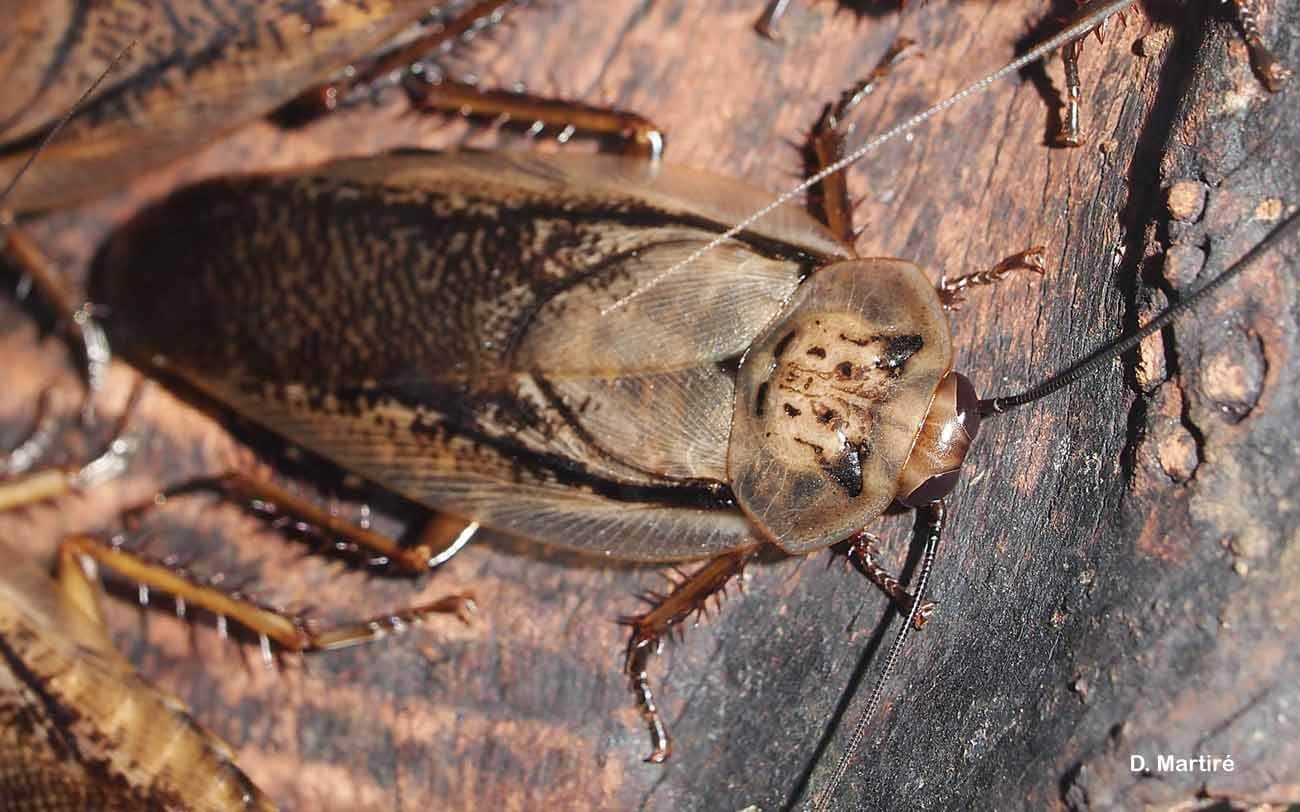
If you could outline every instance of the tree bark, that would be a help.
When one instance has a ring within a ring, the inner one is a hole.
[[[912,640],[832,808],[1133,808],[1142,804],[1300,802],[1300,651],[1300,540],[1297,533],[1297,309],[1294,240],[1142,350],[1043,402],[985,423],[950,503],[950,520],[931,584],[938,613]],[[660,582],[654,570],[590,560],[487,533],[433,576],[412,581],[372,577],[313,556],[235,510],[195,500],[170,507],[153,544],[196,556],[195,569],[254,575],[260,595],[318,607],[323,617],[361,617],[454,591],[473,591],[482,607],[470,628],[441,620],[384,643],[315,656],[274,675],[198,623],[193,651],[186,626],[157,611],[138,624],[128,603],[114,604],[115,636],[146,675],[180,696],[203,722],[233,744],[243,769],[286,808],[504,808],[785,809],[822,787],[863,707],[897,621],[875,589],[823,553],[804,560],[771,556],[747,570],[745,589],[650,666],[677,748],[666,766],[642,763],[650,744],[620,670],[625,631],[613,618],[638,609],[633,595]],[[1049,246],[1049,272],[975,290],[951,320],[959,367],[985,396],[1020,391],[1210,279],[1300,203],[1300,99],[1294,90],[1270,96],[1251,73],[1234,25],[1191,6],[1156,22],[1140,11],[1083,49],[1084,148],[1048,147],[1062,81],[1059,62],[1006,81],[853,168],[863,255],[908,257],[937,278],[980,269],[1035,243]],[[779,192],[797,179],[797,143],[826,103],[871,68],[897,35],[919,40],[925,57],[904,63],[859,110],[856,140],[878,132],[1005,62],[1048,25],[1045,10],[1028,3],[927,4],[855,17],[828,4],[793,3],[775,43],[752,32],[760,2],[614,1],[530,8],[455,62],[491,80],[633,109],[665,127],[669,161],[726,173]],[[44,219],[33,230],[75,280],[99,237],[143,201],[205,174],[279,166],[399,145],[529,148],[515,139],[405,113],[401,100],[384,98],[375,109],[348,111],[291,134],[260,123],[111,199]],[[125,478],[83,496],[0,517],[0,531],[47,556],[63,532],[97,526],[164,484],[248,461],[222,425],[155,386],[132,429],[149,440]],[[0,311],[0,347],[6,359],[0,442],[17,437],[43,384],[72,378],[55,342],[38,340],[30,316],[7,300]],[[1287,64],[1300,66],[1299,1],[1275,0],[1264,10],[1264,34]],[[1130,756],[1232,756],[1232,773],[1132,773]],[[904,569],[913,521],[902,515],[878,523],[890,569]],[[377,497],[380,526],[400,528],[414,513]],[[128,377],[118,370],[111,389],[120,397]]]

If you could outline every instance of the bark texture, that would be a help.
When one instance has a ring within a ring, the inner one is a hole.
[[[1296,245],[1265,259],[1203,312],[1147,342],[1139,353],[1042,403],[985,424],[950,504],[950,524],[931,585],[938,614],[912,641],[834,808],[1135,808],[1144,804],[1300,802],[1300,548]],[[131,658],[237,748],[242,768],[285,808],[485,808],[788,809],[822,785],[863,705],[891,634],[884,598],[828,555],[763,561],[747,570],[746,588],[651,666],[677,749],[666,766],[641,763],[650,745],[620,671],[625,632],[612,619],[637,608],[633,593],[660,583],[654,570],[598,562],[487,534],[433,576],[413,581],[376,578],[314,556],[236,510],[197,499],[172,505],[151,524],[154,546],[194,555],[194,568],[254,577],[258,594],[335,617],[360,617],[453,591],[472,590],[482,607],[472,628],[444,620],[378,645],[326,654],[274,675],[199,622],[193,630],[158,611],[139,622],[127,601],[114,604],[114,632]],[[1300,99],[1294,87],[1270,97],[1252,75],[1233,25],[1194,6],[1138,11],[1083,50],[1086,147],[1067,151],[1046,146],[1062,85],[1059,63],[1028,71],[877,153],[851,172],[865,255],[909,257],[938,277],[980,269],[1035,243],[1049,246],[1049,273],[974,291],[951,320],[960,367],[985,395],[1020,390],[1210,278],[1300,203]],[[1006,61],[1051,15],[1035,3],[934,3],[856,16],[829,3],[793,3],[776,44],[753,34],[758,1],[613,0],[529,9],[455,62],[489,80],[628,107],[653,118],[669,133],[667,160],[727,173],[779,191],[797,177],[797,142],[828,100],[870,68],[897,35],[918,39],[926,56],[906,63],[860,108],[858,134],[873,134]],[[260,123],[115,197],[32,225],[73,280],[104,230],[174,184],[217,172],[281,166],[396,145],[528,148],[505,136],[406,114],[401,100],[383,97],[373,109],[350,111],[291,134]],[[106,526],[116,510],[184,477],[253,462],[226,430],[264,450],[269,443],[151,387],[133,427],[147,442],[124,479],[81,496],[0,517],[0,532],[46,556],[65,531]],[[32,418],[37,392],[51,380],[75,394],[63,352],[10,297],[0,302],[0,440],[8,446]],[[1130,755],[1233,756],[1234,772],[1146,775],[1130,772]],[[1265,35],[1288,65],[1300,65],[1298,0],[1271,0],[1263,16]],[[880,521],[892,569],[903,569],[913,524],[905,515]],[[415,513],[378,502],[378,526],[397,527]],[[110,388],[120,400],[128,377],[119,369]]]

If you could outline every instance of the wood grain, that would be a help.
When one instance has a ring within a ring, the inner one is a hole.
[[[939,614],[912,642],[835,808],[1065,807],[1097,809],[1192,802],[1300,802],[1299,545],[1295,245],[1271,256],[1201,315],[1148,343],[1141,353],[1041,404],[985,424],[951,503],[951,522],[932,584]],[[472,628],[442,622],[375,646],[322,655],[273,675],[199,623],[194,634],[161,611],[141,622],[127,601],[115,604],[114,629],[128,655],[238,749],[242,767],[283,806],[296,809],[489,808],[783,809],[823,782],[868,693],[887,619],[884,598],[826,554],[751,566],[744,592],[662,655],[653,668],[677,747],[669,765],[642,764],[649,744],[619,670],[625,633],[612,621],[660,578],[654,571],[570,557],[519,541],[485,536],[432,577],[412,582],[372,577],[314,557],[241,513],[197,500],[171,506],[154,526],[155,546],[195,553],[197,569],[255,575],[260,594],[349,618],[459,590],[474,591],[482,607]],[[854,169],[864,254],[912,258],[937,277],[977,269],[1035,243],[1050,247],[1049,274],[975,292],[952,320],[960,365],[984,395],[1017,390],[1122,330],[1237,256],[1300,200],[1300,105],[1294,88],[1270,98],[1251,74],[1233,28],[1193,7],[1168,10],[1159,24],[1138,13],[1084,51],[1087,147],[1066,151],[1045,147],[1060,65],[1005,83]],[[757,1],[608,0],[533,8],[458,62],[489,79],[636,109],[668,130],[668,160],[724,172],[779,191],[798,173],[797,142],[825,102],[867,70],[899,34],[921,42],[926,58],[906,63],[861,110],[858,132],[874,133],[1007,60],[1047,14],[1032,2],[928,4],[858,20],[829,4],[793,3],[778,44],[754,36]],[[408,114],[398,99],[292,132],[261,123],[108,201],[49,217],[32,228],[75,280],[102,231],[174,184],[221,171],[289,165],[392,145],[526,147],[498,135]],[[66,531],[105,526],[117,509],[186,476],[251,462],[218,421],[152,387],[134,429],[148,441],[124,479],[82,496],[0,518],[0,532],[46,556]],[[62,349],[8,299],[0,312],[0,442],[11,443],[33,414],[36,392],[53,379],[75,394]],[[1130,754],[1233,755],[1234,773],[1148,777],[1129,772]],[[1288,64],[1300,65],[1297,0],[1275,0],[1265,9],[1265,31]],[[902,566],[912,528],[907,516],[881,522],[894,569]],[[119,369],[110,393],[121,402],[129,377]]]

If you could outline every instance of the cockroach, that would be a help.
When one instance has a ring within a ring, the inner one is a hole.
[[[16,212],[47,210],[105,194],[139,175],[181,158],[227,133],[303,97],[320,98],[324,109],[486,24],[518,5],[520,0],[485,0],[476,3],[397,0],[316,4],[285,0],[212,4],[185,0],[150,3],[122,0],[78,6],[23,0],[6,6],[10,36],[0,37],[0,63],[9,66],[5,96],[0,102],[0,176],[11,178],[72,102],[128,41],[139,43],[114,71],[114,78],[86,102],[76,119],[63,128],[6,204]],[[433,12],[440,12],[433,27],[404,34]],[[424,102],[437,104],[434,92]]]
[[[79,538],[66,539],[61,549],[58,581],[49,577],[9,540],[0,540],[0,555],[6,563],[0,575],[0,809],[123,809],[268,810],[275,807],[235,764],[229,746],[197,723],[178,700],[146,683],[115,649],[107,633],[100,607],[93,562],[78,555]]]
[[[1278,93],[1295,72],[1275,56],[1266,43],[1259,25],[1260,10],[1258,0],[1220,0],[1232,7],[1252,66],[1261,83],[1269,92]],[[1065,74],[1066,90],[1059,130],[1055,137],[1059,146],[1078,147],[1086,143],[1082,132],[1080,99],[1081,93],[1079,62],[1082,41],[1075,41],[1061,50]],[[776,24],[789,8],[789,0],[765,0],[763,11],[755,25],[756,30],[765,38],[776,39]],[[1084,0],[1077,0],[1077,5],[1085,6]]]
[[[665,634],[736,574],[763,544],[797,556],[851,539],[855,557],[907,615],[867,708],[874,709],[906,633],[931,611],[922,596],[946,514],[944,502],[981,418],[1052,392],[1081,373],[1074,370],[1016,397],[980,400],[967,380],[952,370],[953,352],[939,295],[918,267],[901,260],[860,258],[835,231],[743,184],[702,173],[600,157],[406,153],[331,163],[308,171],[217,179],[187,188],[142,213],[105,243],[92,269],[91,300],[103,307],[112,343],[143,368],[180,379],[213,400],[385,489],[481,525],[605,558],[646,562],[712,560],[634,618],[626,668],[652,733],[652,761],[666,758],[669,745],[647,676],[649,657]],[[911,595],[875,565],[863,528],[894,502],[922,510],[926,544],[918,586]],[[1191,297],[1146,327],[1154,332],[1197,299]],[[1084,369],[1108,362],[1136,339],[1089,359]],[[221,487],[256,496],[258,484],[240,480]],[[772,209],[761,223],[744,214]]]
[[[452,178],[452,189],[461,190],[471,187],[471,182],[480,182],[487,175],[489,181],[498,183],[522,198],[530,193],[540,195],[546,192],[555,195],[554,189],[566,190],[564,200],[578,196],[578,190],[589,190],[591,197],[600,197],[594,194],[594,190],[607,190],[608,184],[624,181],[623,186],[634,189],[629,179],[642,180],[645,171],[617,161],[607,162],[596,160],[588,164],[584,161],[529,159],[511,159],[507,157],[476,156],[466,160],[462,164],[448,156],[441,159],[426,159],[420,156],[396,156],[375,160],[372,165],[357,161],[350,164],[331,165],[312,174],[298,175],[294,177],[247,178],[215,183],[183,192],[166,207],[146,214],[110,243],[101,254],[99,268],[95,271],[96,289],[104,301],[121,301],[121,296],[114,298],[108,294],[108,289],[118,284],[108,280],[123,267],[117,263],[124,260],[120,254],[114,260],[114,252],[120,252],[130,248],[139,248],[138,240],[148,233],[150,225],[156,229],[159,218],[167,214],[183,221],[183,204],[189,199],[194,206],[196,200],[203,201],[205,195],[210,203],[218,203],[224,191],[252,192],[252,197],[230,197],[231,201],[256,200],[259,195],[270,197],[279,194],[304,194],[321,208],[306,208],[304,212],[312,213],[321,218],[320,222],[329,222],[324,213],[329,211],[325,208],[338,202],[331,195],[331,187],[343,190],[344,197],[351,197],[352,191],[359,197],[367,194],[367,190],[381,190],[386,204],[394,204],[393,217],[381,223],[385,229],[399,235],[395,248],[406,246],[421,247],[426,243],[400,239],[404,230],[421,227],[411,218],[402,216],[403,212],[412,216],[415,210],[423,208],[421,203],[437,195],[429,192],[419,180],[420,176],[442,179]],[[365,417],[376,417],[376,411],[371,407],[351,409],[351,404],[358,404],[365,400],[393,396],[393,392],[381,389],[376,381],[373,386],[368,386],[366,381],[361,381],[355,392],[346,392],[355,396],[355,401],[340,397],[338,393],[343,391],[344,386],[330,380],[329,386],[338,386],[338,392],[332,391],[325,395],[304,386],[302,391],[294,391],[278,382],[273,385],[245,388],[239,386],[232,402],[238,408],[256,401],[256,408],[273,407],[265,410],[274,416],[288,412],[290,408],[300,409],[304,412],[326,413],[331,420],[353,421],[348,425],[365,425]],[[640,317],[644,321],[654,317],[653,304],[671,299],[674,303],[681,300],[676,296],[685,290],[701,290],[703,296],[704,288],[693,288],[689,286],[700,285],[695,268],[685,269],[649,286],[664,268],[669,268],[690,255],[684,247],[669,244],[666,256],[654,257],[660,262],[655,273],[634,267],[624,271],[632,278],[625,279],[624,285],[611,291],[603,291],[607,298],[594,300],[587,309],[595,307],[598,312],[608,308],[614,308],[614,317],[629,320]],[[226,356],[224,361],[239,364],[251,361],[252,371],[258,374],[266,368],[257,368],[256,364],[275,364],[284,358],[281,354],[285,349],[285,344],[277,344],[277,351],[265,357],[243,355],[246,344],[239,344],[245,340],[256,342],[257,336],[240,335],[238,342],[230,343],[217,337],[230,334],[230,326],[212,325],[207,321],[202,321],[203,326],[216,326],[217,332],[208,335],[209,343],[204,347],[198,339],[185,339],[184,355],[177,359],[177,354],[172,351],[172,340],[182,337],[174,334],[167,341],[165,354],[169,371],[196,383],[211,396],[215,392],[218,399],[230,389],[225,385],[234,379],[225,377],[225,373],[219,374],[214,373],[202,374],[198,366],[187,366],[202,361],[219,365],[227,348],[235,346],[235,351]],[[771,264],[797,266],[789,272],[795,278],[788,284],[795,290],[800,290],[795,284],[805,285],[817,278],[818,274],[809,275],[801,284],[798,278],[806,267],[819,258],[812,252],[818,250],[826,252],[828,248],[818,248],[827,244],[841,252],[833,256],[845,256],[844,249],[835,239],[835,235],[827,236],[821,233],[824,238],[811,249],[802,243],[797,247],[808,256],[780,257],[762,256],[762,252],[771,250],[771,243],[763,242],[763,238],[786,244],[792,237],[777,230],[775,226],[764,226],[763,229],[750,229],[733,243],[728,243],[722,246],[723,255],[731,258],[757,255]],[[508,511],[511,504],[520,504],[514,499],[517,494],[523,502],[530,497],[528,489],[520,486],[519,481],[527,482],[530,487],[537,487],[537,479],[551,472],[566,492],[573,494],[590,493],[591,482],[574,481],[586,472],[555,465],[559,461],[552,459],[534,460],[536,448],[528,448],[528,455],[522,459],[516,469],[512,465],[510,484],[506,493],[501,495],[499,500],[484,501],[483,511]],[[505,408],[510,405],[506,399],[490,400],[489,408],[494,410],[493,414],[502,414],[515,420],[537,420],[533,434],[523,433],[524,442],[532,442],[535,446],[546,442],[546,438],[537,436],[546,430],[547,417],[555,417],[554,412],[530,413],[526,410],[512,413]],[[671,226],[682,231],[679,235],[690,239],[688,244],[703,247],[718,233],[718,223],[703,223],[691,220],[685,223],[673,221]],[[660,176],[659,181],[647,181],[646,189],[663,191],[656,183],[661,183],[671,191],[677,185],[676,196],[683,196],[678,185],[682,178],[692,186],[693,193],[706,184],[697,175],[685,173],[681,170],[667,170],[666,177]],[[131,300],[131,296],[123,289],[126,285],[118,285],[120,294],[126,298],[122,312],[118,314],[121,318],[112,329],[129,333],[139,327],[132,318],[143,316],[139,308],[143,306]],[[375,422],[373,431],[387,436],[390,432],[403,430],[402,419],[407,416],[420,417],[412,413],[413,409],[395,408],[380,414],[386,422]],[[474,445],[485,447],[480,456],[472,457],[455,457],[469,465],[482,465],[491,466],[495,455],[500,456],[500,448],[494,448],[489,440],[498,438],[473,438]],[[603,348],[594,335],[594,331],[599,329],[598,318],[593,318],[597,325],[589,327],[593,333],[588,338],[588,345],[612,354],[628,347],[626,343],[617,343],[617,335],[601,334],[601,340],[608,340],[608,346]],[[422,381],[413,381],[400,374],[395,376],[399,387],[398,396],[430,396],[429,388],[422,388]],[[583,425],[588,421],[598,420],[599,414],[592,412],[593,406],[599,408],[604,400],[594,399],[582,410],[582,402],[574,403],[568,410],[573,413],[573,419]],[[238,217],[238,213],[232,213],[236,205],[230,204],[207,209],[200,214],[199,221],[211,225],[215,220],[219,226],[222,217]],[[426,438],[421,430],[423,426],[416,420],[412,420],[405,428],[412,434],[421,434],[421,443],[431,443],[435,446],[444,439],[436,425]],[[826,481],[833,492],[844,491],[834,473],[818,463],[810,472]],[[533,393],[534,398],[545,398],[547,404],[568,404],[567,393],[563,390],[542,391],[539,386],[537,391]],[[719,508],[717,512],[727,511],[727,505],[712,503],[678,505],[685,522],[689,520],[690,514],[709,508]],[[719,374],[730,375],[735,371],[737,375],[746,368],[743,360],[736,370],[736,356],[729,356],[719,360],[732,362],[720,364]],[[170,295],[188,296],[185,286],[182,282],[174,285],[165,285],[163,290],[148,295],[157,295],[160,299]],[[472,367],[468,369],[451,369],[452,382],[467,386],[464,380],[481,371]],[[568,209],[561,208],[555,212],[556,222],[567,222],[568,218],[575,218],[587,209],[576,208],[576,204]],[[630,521],[635,517],[619,516],[619,513],[629,513],[627,501],[620,501],[617,511],[610,518],[610,522]],[[318,450],[327,439],[322,431],[312,430],[309,446]],[[239,275],[239,269],[235,267],[234,258],[241,262],[250,259],[251,251],[245,251],[242,256],[232,257],[229,265],[224,266],[225,271]],[[338,341],[334,348],[361,347],[347,341],[353,333],[344,331],[335,337]],[[606,191],[601,193],[621,200],[637,200],[637,196],[621,187],[616,195]],[[630,282],[647,283],[650,289],[635,296],[626,303],[619,305],[621,299],[637,290],[642,285],[629,285]],[[696,335],[685,328],[696,326],[682,320],[674,323],[681,325],[681,340],[694,339]],[[545,320],[532,321],[525,333],[531,333],[535,324],[540,329],[547,324],[556,325],[548,311]],[[493,195],[493,208],[498,210],[509,207],[510,201],[497,200],[497,196],[502,196],[502,191],[496,190]],[[905,263],[893,271],[902,277],[917,278],[917,274],[913,273]],[[681,341],[665,347],[660,351],[651,344],[650,348],[651,356],[656,352],[670,353],[675,349],[681,349]],[[728,569],[728,560],[710,570],[713,577],[724,576]],[[875,372],[884,372],[891,364],[890,358],[907,354],[885,352],[883,357],[886,362],[882,369],[879,365]],[[161,247],[149,248],[164,251],[177,248],[179,241],[172,239],[160,243]],[[622,557],[614,544],[619,543],[619,539],[611,539],[607,548],[599,548],[599,552],[614,551],[613,557]],[[656,420],[662,420],[667,400],[654,403]],[[703,205],[695,201],[686,211],[700,218]],[[394,177],[390,173],[403,174],[403,183],[392,187],[385,185]],[[595,462],[604,466],[614,465],[615,461],[608,460],[603,454],[595,456]],[[737,190],[739,200],[753,199],[757,192]],[[565,348],[565,352],[571,352],[574,357],[584,357],[588,349],[585,345],[581,352],[576,348]],[[454,391],[443,400],[438,402],[439,407],[455,401],[455,396],[464,393]],[[911,611],[919,605],[905,595],[898,595]],[[527,352],[518,344],[512,347],[495,349],[500,352]],[[161,269],[149,270],[140,270],[139,274],[147,274],[147,278],[153,280],[156,274],[162,274]],[[568,314],[572,321],[559,321],[560,325],[581,325],[575,314]],[[791,212],[787,216],[806,227],[808,220]],[[716,497],[709,487],[703,487],[694,495]],[[637,246],[635,260],[640,262],[646,251],[646,246]],[[771,336],[770,348],[774,357],[776,345],[783,336]],[[260,418],[264,412],[250,410],[242,412],[253,418]],[[464,234],[464,229],[457,229],[442,235],[444,239],[454,239],[457,230]],[[581,539],[565,535],[561,542],[581,543]],[[448,335],[446,340],[459,340],[465,338],[463,326],[460,335]],[[592,439],[577,438],[583,447],[591,448]],[[338,304],[339,300],[325,296],[322,305]],[[523,512],[519,512],[515,521],[528,522],[530,518]],[[690,557],[690,553],[678,550],[667,554],[673,556]],[[695,589],[702,583],[708,584],[701,576],[693,577]],[[120,335],[124,347],[129,346],[131,335]],[[902,363],[902,367],[911,364],[911,358],[920,351],[914,351]],[[718,296],[702,304],[713,305],[717,299],[732,298],[728,296]],[[614,212],[602,212],[602,217],[614,217],[619,211],[616,206]],[[933,303],[928,297],[917,292],[913,299],[926,299],[927,303]],[[663,335],[655,331],[641,335],[653,335],[657,343]],[[337,356],[340,363],[347,361],[349,355],[345,352]],[[732,221],[742,213],[736,210],[727,215]],[[775,308],[793,304],[777,301],[770,306]],[[500,312],[493,308],[486,316],[500,317]],[[646,652],[648,646],[632,648],[634,653]],[[351,326],[357,323],[345,318],[339,324]],[[528,377],[534,373],[525,368],[519,377]],[[513,304],[504,317],[516,312],[517,304]],[[638,353],[646,353],[646,346],[632,348]],[[826,370],[832,378],[837,372],[833,367]],[[601,425],[602,431],[610,431],[614,426]],[[840,473],[852,473],[852,465],[847,469],[840,469]],[[571,385],[571,379],[563,379],[562,386]],[[564,416],[562,426],[569,426],[569,418]],[[596,494],[605,499],[612,499],[611,494]],[[369,472],[367,466],[356,465],[363,472]],[[288,319],[273,322],[282,327]],[[394,482],[385,477],[381,481],[390,485]],[[631,265],[633,257],[629,255],[624,261]],[[191,325],[186,325],[186,334],[190,336]],[[477,186],[473,189],[479,194],[485,194]],[[421,161],[429,161],[429,166],[421,166]],[[342,370],[344,366],[334,366],[330,369]],[[880,268],[888,268],[890,262],[885,262]],[[559,477],[572,477],[560,483]],[[290,437],[301,437],[286,430]],[[491,347],[482,347],[482,352],[490,351]],[[587,222],[599,222],[594,216]],[[597,435],[596,444],[605,435]],[[394,463],[400,463],[400,457],[394,457]],[[411,472],[412,477],[419,476],[420,472]],[[123,272],[129,277],[137,272]],[[927,286],[913,286],[918,291]],[[211,217],[216,214],[211,220],[204,221],[203,217]],[[483,301],[500,301],[484,297]],[[411,293],[422,292],[429,294],[416,288]],[[542,485],[551,482],[543,478]],[[518,221],[505,220],[513,225]],[[777,238],[770,236],[776,230]],[[628,439],[641,439],[639,435]],[[861,450],[859,450],[859,463],[861,463]],[[338,459],[333,452],[327,454]],[[707,460],[694,464],[707,464]],[[234,245],[238,246],[240,240],[235,240]],[[664,212],[656,212],[662,218]],[[313,287],[313,299],[317,296]],[[146,348],[137,350],[142,354]],[[221,290],[221,295],[230,291]],[[576,490],[585,486],[585,491]],[[640,277],[635,273],[640,269]],[[480,359],[481,355],[475,355],[476,359]],[[563,435],[555,435],[563,440]],[[502,525],[507,519],[502,517]],[[459,378],[454,377],[456,373],[460,374]],[[240,278],[236,275],[229,279]],[[306,218],[312,214],[303,214]],[[330,282],[339,282],[338,278]],[[756,401],[758,392],[754,392]],[[592,180],[591,175],[598,175]],[[404,203],[408,208],[401,208]],[[680,219],[682,214],[675,214]],[[262,270],[266,265],[259,265]],[[247,273],[254,273],[252,268]],[[436,340],[443,340],[442,335]],[[763,268],[761,262],[756,263]],[[888,273],[887,269],[880,273]],[[729,190],[736,187],[728,186]],[[438,379],[433,377],[435,384]],[[204,308],[210,307],[204,303]]]

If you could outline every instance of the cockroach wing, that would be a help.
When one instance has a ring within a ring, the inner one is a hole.
[[[0,539],[0,554],[7,565],[0,577],[0,806],[29,809],[134,809],[259,810],[274,807],[234,764],[229,746],[197,725],[177,700],[145,684],[113,648],[103,625],[83,610],[74,597],[28,561],[22,552]]]
[[[849,252],[805,213],[791,207],[672,274],[666,272],[770,197],[737,181],[612,157],[401,154],[332,163],[305,173],[234,178],[200,184],[141,214],[103,247],[92,272],[92,298],[107,307],[109,332],[116,346],[139,362],[157,361],[207,394],[316,453],[419,502],[540,540],[623,558],[662,560],[703,557],[750,543],[751,529],[731,499],[726,467],[737,361],[810,271]]]
[[[107,192],[133,176],[183,156],[228,131],[267,114],[393,38],[437,4],[428,0],[347,1],[324,4],[287,0],[204,3],[193,0],[111,0],[90,4],[37,0],[0,0],[0,14],[6,34],[0,34],[0,61],[6,89],[0,96],[0,177],[8,181],[46,131],[65,114],[123,48],[135,44],[75,119],[62,129],[6,203],[17,210],[46,209]]]

